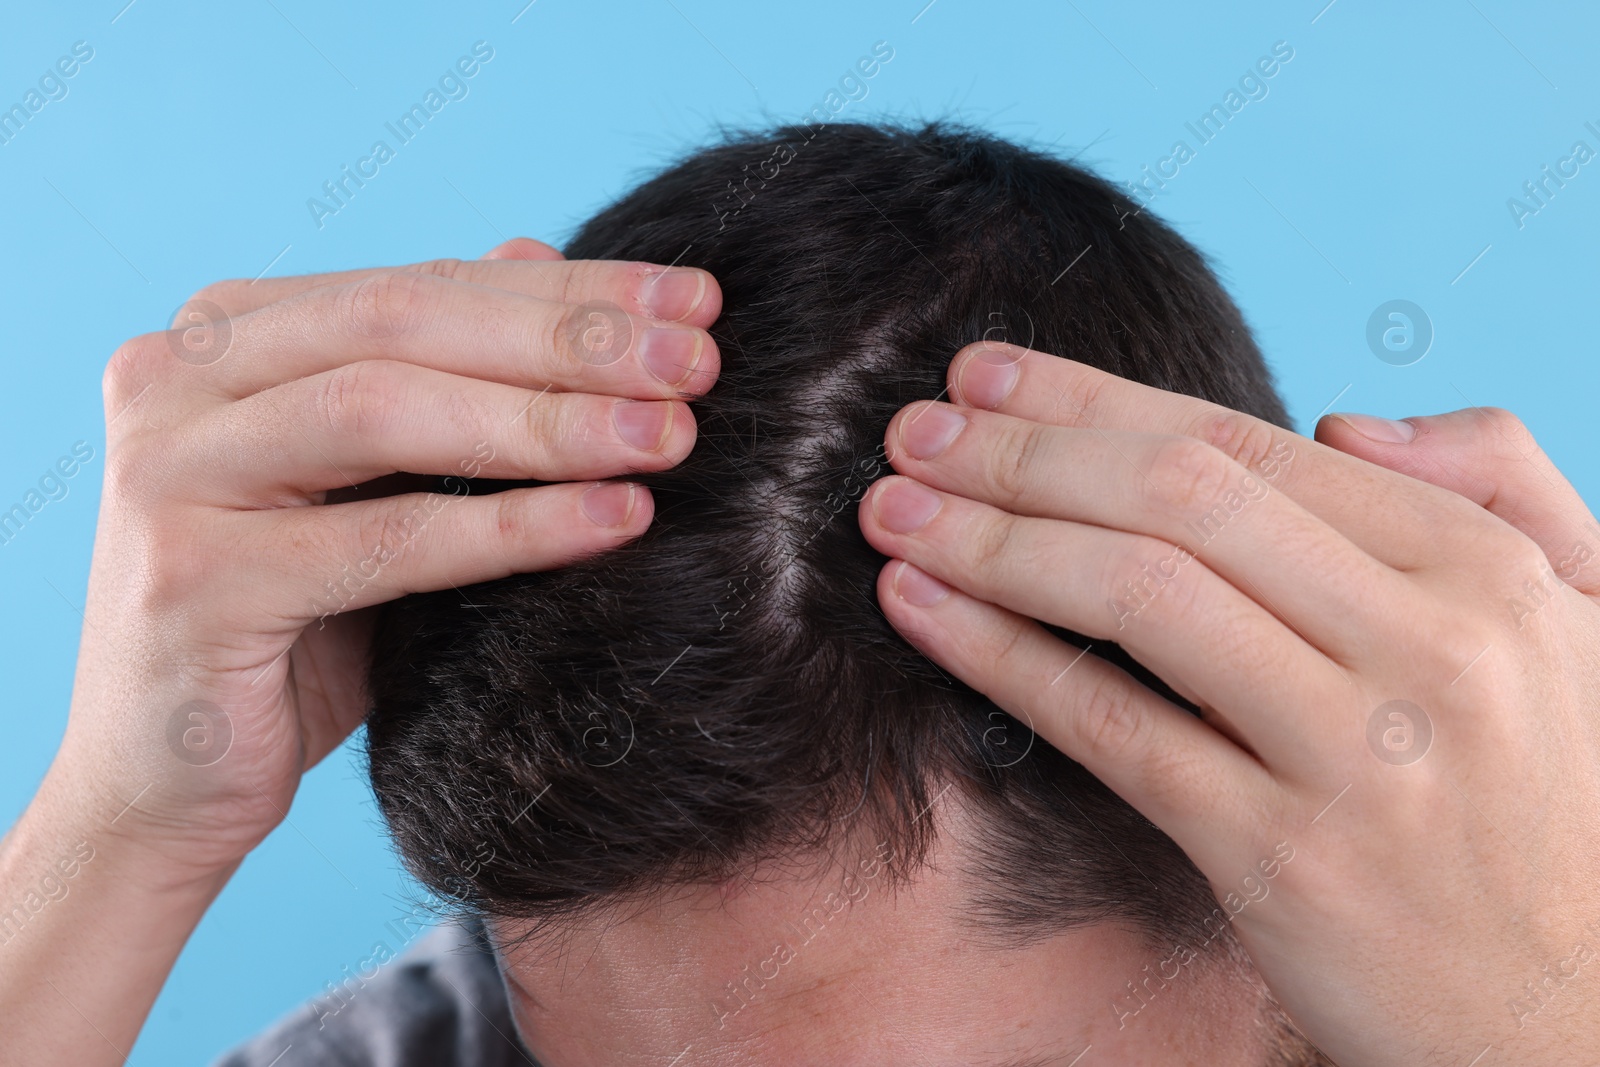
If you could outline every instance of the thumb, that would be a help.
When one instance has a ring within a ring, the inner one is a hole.
[[[1525,534],[1542,548],[1556,574],[1579,592],[1600,596],[1600,527],[1578,493],[1538,446],[1529,430],[1510,412],[1493,407],[1463,409],[1445,414],[1394,420],[1361,414],[1338,413],[1325,416],[1316,426],[1315,439],[1329,447],[1465,496]]]

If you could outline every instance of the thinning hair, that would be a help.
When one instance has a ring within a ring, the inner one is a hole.
[[[565,250],[569,258],[683,262],[710,270],[723,288],[724,311],[711,330],[723,356],[720,380],[693,406],[699,437],[688,459],[669,471],[631,476],[653,491],[656,519],[638,540],[564,568],[404,599],[386,609],[376,641],[367,739],[372,786],[406,864],[437,894],[493,916],[550,919],[680,886],[732,879],[762,863],[823,848],[862,828],[888,843],[893,877],[907,877],[925,860],[938,820],[920,817],[944,789],[956,788],[983,828],[972,849],[977,920],[1020,941],[1082,923],[1122,919],[1164,943],[1193,934],[1217,907],[1204,878],[1171,840],[1091,775],[916,651],[887,623],[874,594],[883,558],[861,537],[854,510],[868,483],[889,471],[880,446],[890,416],[912,400],[941,396],[949,359],[966,342],[1001,338],[1289,425],[1269,373],[1238,311],[1194,247],[1111,185],[1070,163],[966,128],[829,124],[733,134],[665,169],[583,224]],[[1114,645],[1094,649],[1174,700],[1178,699]]]

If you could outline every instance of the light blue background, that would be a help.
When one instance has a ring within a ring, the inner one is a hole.
[[[791,120],[810,108],[881,38],[896,55],[840,118],[956,116],[1070,154],[1121,180],[1161,158],[1254,61],[1283,39],[1295,56],[1151,205],[1212,257],[1258,333],[1302,430],[1327,406],[1401,416],[1492,403],[1519,412],[1590,501],[1600,488],[1594,448],[1595,237],[1600,216],[1600,163],[1588,165],[1519,230],[1506,202],[1581,138],[1600,150],[1595,50],[1600,24],[1592,5],[1478,0],[1261,2],[1125,4],[893,0],[770,5],[709,0],[421,4],[247,0],[226,4],[110,0],[95,4],[9,4],[0,41],[0,106],[10,106],[79,39],[95,56],[0,153],[0,313],[5,321],[0,399],[0,511],[19,499],[77,439],[91,441],[98,457],[0,553],[5,730],[0,735],[0,825],[16,818],[45,770],[65,723],[103,461],[102,366],[121,339],[161,327],[187,295],[211,280],[476,255],[511,234],[563,239],[575,222],[723,124]],[[309,775],[286,825],[245,864],[182,958],[131,1060],[136,1064],[202,1063],[354,968],[411,900],[348,746]],[[493,45],[495,58],[321,230],[305,205],[479,39]],[[1421,304],[1437,330],[1430,354],[1410,367],[1382,363],[1365,344],[1368,314],[1394,297]]]

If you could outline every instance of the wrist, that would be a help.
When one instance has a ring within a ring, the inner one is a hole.
[[[0,844],[0,946],[6,965],[0,968],[0,1018],[6,1019],[4,1062],[74,1063],[88,1067],[107,1067],[124,1062],[119,1050],[130,1048],[182,948],[232,872],[233,867],[205,870],[174,865],[135,836],[116,832],[115,807],[106,813],[83,792],[66,788],[62,778],[47,776],[46,785]],[[85,1017],[96,1020],[92,1028],[81,1025]]]
[[[32,867],[43,876],[42,863],[50,863],[60,878],[75,866],[93,866],[99,877],[114,871],[117,882],[130,890],[210,903],[248,852],[250,846],[219,848],[208,842],[188,841],[179,827],[164,827],[150,815],[166,783],[152,776],[143,786],[97,770],[72,757],[66,744],[45,776],[35,797],[6,840],[3,853],[16,849],[30,857]]]
[[[180,867],[134,838],[115,833],[106,820],[84,819],[82,811],[43,803],[43,791],[0,843],[0,890],[17,928],[51,925],[34,920],[87,909],[101,915],[100,906],[155,922],[144,923],[152,943],[181,942],[228,881],[238,863],[207,869]],[[0,940],[10,941],[20,930],[8,928],[0,932]]]

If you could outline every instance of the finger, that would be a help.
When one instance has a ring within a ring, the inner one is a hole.
[[[918,402],[900,410],[886,431],[885,448],[896,470],[929,485],[1019,515],[1068,520],[1147,536],[1185,549],[1332,658],[1347,665],[1370,653],[1409,588],[1403,577],[1363,552],[1337,531],[1273,487],[1273,480],[1245,469],[1216,448],[1190,437],[1060,426],[935,402]]]
[[[361,360],[395,359],[461,375],[512,384],[648,398],[696,395],[709,389],[721,364],[715,343],[705,330],[581,305],[571,305],[416,273],[393,272],[350,283],[314,289],[229,320],[232,336],[230,353],[194,381],[203,388],[233,399],[297,378],[310,376]]]
[[[434,591],[559,567],[634,538],[648,526],[654,509],[649,491],[633,482],[569,483],[511,490],[483,496],[419,493],[344,504],[239,512],[230,517],[241,526],[238,541],[255,549],[240,556],[255,562],[256,572],[247,578],[257,612],[265,605],[295,627],[345,611],[368,607],[412,593]]]
[[[1459,494],[1513,526],[1541,546],[1557,576],[1585,595],[1600,595],[1600,528],[1579,494],[1543,452],[1525,426],[1512,414],[1500,408],[1470,408],[1444,414],[1397,421],[1359,414],[1329,414],[1316,427],[1316,440],[1363,460]]]
[[[303,501],[327,489],[357,485],[391,473],[560,481],[601,478],[631,472],[666,469],[689,455],[696,435],[689,407],[681,401],[637,401],[590,394],[527,390],[392,361],[364,361],[272,388],[206,414],[187,437],[200,453],[178,468],[202,473],[211,501],[241,506],[273,507]]]
[[[565,259],[564,254],[559,250],[543,242],[523,237],[509,239],[491,249],[480,258],[484,260],[561,261]]]
[[[1272,479],[1278,488],[1375,558],[1399,570],[1421,569],[1473,540],[1479,525],[1477,512],[1454,494],[1416,483],[1254,417],[1194,397],[1145,386],[1063,358],[1001,344],[982,342],[964,347],[951,364],[948,379],[951,393],[960,403],[1036,421],[1101,430],[1130,430],[1191,436],[1218,448],[1245,468]]]
[[[1083,766],[1175,840],[1203,870],[1230,869],[1234,857],[1229,843],[1246,839],[1242,816],[1258,808],[1249,800],[1270,790],[1272,780],[1259,764],[1205,724],[1161,698],[1117,668],[1046,633],[1035,621],[966,595],[901,560],[891,559],[878,575],[877,597],[891,623],[918,649]]]
[[[1074,522],[1018,516],[931,488],[903,476],[891,476],[872,485],[859,511],[862,533],[878,552],[907,561],[975,598],[1093,638],[1114,641],[1175,690],[1217,710],[1213,716],[1271,766],[1303,759],[1308,745],[1334,745],[1333,723],[1285,713],[1286,709],[1323,705],[1322,698],[1348,688],[1348,677],[1341,668],[1186,551],[1156,539]]]
[[[550,259],[541,251],[527,259],[502,252],[538,248],[553,250],[539,242],[516,239],[490,252],[501,254],[479,260],[437,259],[403,266],[372,268],[309,275],[214,282],[194,295],[176,317],[182,320],[197,304],[231,318],[324,286],[356,283],[378,275],[400,272],[439,277],[563,303],[597,303],[617,307],[630,314],[708,328],[721,311],[721,289],[710,274],[698,268],[661,266],[642,262]]]

